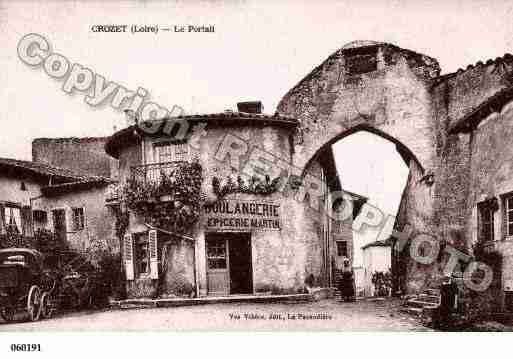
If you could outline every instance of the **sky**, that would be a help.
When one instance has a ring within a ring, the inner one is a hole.
[[[19,1],[0,0],[0,64],[3,68],[0,72],[0,156],[30,160],[32,139],[40,137],[107,136],[124,125],[124,116],[107,104],[99,107],[92,107],[84,102],[85,93],[66,94],[62,89],[63,81],[51,78],[41,67],[30,68],[17,57],[18,41],[29,32],[43,35],[51,45],[52,50],[104,77],[131,90],[141,87],[148,91],[147,99],[171,109],[175,104],[190,113],[221,111],[234,108],[239,100],[262,100],[265,113],[273,113],[282,96],[303,77],[344,44],[356,40],[371,40],[388,42],[437,58],[444,74],[473,63],[513,52],[513,1],[405,0],[315,1],[177,1]],[[343,140],[336,155],[344,187],[370,197],[370,202],[387,211],[395,212],[405,180],[404,166],[391,145],[367,135],[356,134]],[[168,32],[127,34],[92,32],[93,26],[111,24],[157,25],[161,28],[177,25],[215,25],[215,33],[180,33]],[[349,153],[359,153],[359,159],[355,161]]]

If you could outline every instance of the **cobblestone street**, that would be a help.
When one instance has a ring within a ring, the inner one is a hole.
[[[398,312],[400,302],[396,300],[376,301],[364,300],[353,303],[341,303],[334,300],[323,300],[318,302],[289,304],[216,304],[169,308],[116,310],[56,315],[53,319],[38,322],[5,324],[0,325],[0,331],[96,330],[240,330],[289,330],[293,331],[310,330],[375,331],[429,331],[410,316]]]

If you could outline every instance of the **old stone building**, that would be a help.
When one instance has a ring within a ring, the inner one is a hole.
[[[513,56],[509,54],[472,65],[449,74],[441,74],[440,66],[434,58],[389,44],[369,41],[356,41],[338,50],[303,79],[286,94],[278,106],[278,114],[294,117],[298,120],[298,130],[294,137],[293,164],[301,168],[328,145],[356,131],[364,130],[377,134],[394,142],[410,170],[409,176],[395,224],[396,230],[408,233],[410,239],[424,233],[436,239],[443,249],[448,245],[470,255],[476,242],[484,243],[485,247],[499,251],[503,255],[502,271],[493,274],[501,281],[500,297],[509,297],[512,289],[513,270],[510,245],[513,213],[510,209],[512,204],[511,131],[513,126],[511,109]],[[431,286],[436,286],[444,272],[449,255],[443,252],[433,263],[425,264],[410,259],[408,251],[394,252],[394,271],[398,289],[409,292],[417,292]]]
[[[275,293],[301,293],[308,287],[332,285],[343,258],[352,258],[352,220],[366,199],[354,194],[350,196],[355,203],[346,219],[337,221],[328,217],[333,207],[342,207],[341,198],[332,198],[332,193],[340,189],[331,149],[326,150],[304,168],[291,171],[290,162],[295,150],[293,140],[298,124],[295,119],[279,115],[260,114],[261,104],[256,103],[239,103],[239,112],[184,116],[146,124],[132,125],[114,134],[106,145],[107,152],[119,161],[122,210],[128,215],[123,248],[130,297],[145,297],[187,295],[214,295]],[[297,191],[301,175],[309,179],[313,186],[307,191]],[[183,217],[188,226],[176,222]],[[179,136],[181,126],[185,126],[183,137]],[[278,167],[271,165],[280,162]]]
[[[115,179],[118,175],[114,172],[117,168],[116,161],[106,154],[104,147],[108,139],[107,137],[88,137],[84,138],[70,137],[68,138],[38,138],[33,140],[32,145],[32,161],[39,163],[43,163],[60,168],[65,168],[81,175],[88,176],[98,176]]]
[[[116,234],[114,211],[105,204],[109,197],[109,189],[115,182],[112,178],[83,173],[94,173],[93,168],[104,170],[104,165],[98,162],[96,157],[89,156],[89,152],[81,148],[80,139],[45,139],[43,143],[58,142],[74,142],[76,151],[69,147],[63,149],[49,148],[45,150],[44,157],[48,161],[25,161],[0,158],[0,247],[30,245],[38,231],[43,229],[52,232],[58,240],[65,242],[74,250],[83,251],[95,248],[109,249],[114,253],[119,252],[119,241]],[[41,140],[35,140],[35,158],[42,160]],[[74,170],[49,164],[53,161],[61,161],[64,165],[69,164]],[[104,151],[104,142],[96,145],[96,152]],[[110,160],[104,153],[104,157],[108,165]],[[87,166],[76,172],[81,164]]]

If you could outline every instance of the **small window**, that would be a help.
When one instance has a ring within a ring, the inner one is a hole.
[[[82,208],[73,208],[72,210],[73,226],[73,230],[75,231],[79,231],[84,229],[84,223],[85,225],[84,216],[84,209]]]
[[[179,161],[188,161],[189,157],[189,149],[187,143],[172,143],[166,142],[155,145],[156,159],[158,163],[174,162]]]
[[[361,47],[363,48],[358,48],[346,50],[345,59],[345,64],[348,75],[357,75],[370,72],[377,70],[377,49],[373,47]]]
[[[134,235],[134,254],[136,275],[140,276],[142,275],[146,275],[150,273],[150,264],[149,266],[150,259],[148,233],[142,233]]]
[[[348,253],[347,242],[345,241],[337,241],[336,244],[337,252],[337,256],[342,257],[348,257]]]
[[[508,194],[504,199],[505,230],[506,236],[513,236],[513,194]]]
[[[479,218],[479,240],[482,242],[488,242],[494,240],[494,230],[493,211],[490,206],[485,203],[478,204]]]
[[[207,260],[209,269],[227,269],[226,248],[226,240],[222,239],[210,239],[207,243]]]
[[[18,207],[5,206],[4,210],[4,214],[5,224],[6,228],[15,232],[16,233],[21,233],[22,226],[21,213],[21,209]]]

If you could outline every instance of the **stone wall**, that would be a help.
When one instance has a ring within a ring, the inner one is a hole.
[[[98,176],[113,178],[117,177],[116,170],[117,168],[116,161],[105,153],[104,147],[108,137],[89,137],[87,138],[41,138],[35,139],[32,143],[32,161],[37,162],[45,163],[52,166],[69,169],[81,175]]]
[[[312,275],[319,285],[323,284],[322,245],[323,215],[304,201],[304,197],[296,198],[290,187],[285,185],[284,191],[263,195],[244,193],[235,193],[224,196],[225,200],[254,201],[263,201],[280,205],[281,230],[252,230],[251,237],[253,288],[255,292],[271,290],[277,293],[295,293],[304,291],[306,278]],[[265,169],[265,162],[258,160],[248,161],[254,153],[255,149],[271,156],[271,162],[290,164],[293,151],[291,147],[291,131],[277,126],[246,125],[242,126],[215,126],[209,125],[199,143],[199,148],[189,148],[191,157],[199,161],[203,169],[202,191],[209,202],[218,199],[213,191],[212,180],[216,178],[224,185],[230,177],[236,184],[238,175],[248,179],[253,173],[263,179],[266,174],[272,179],[281,175],[286,178],[289,171],[295,174],[301,174],[302,169],[290,170],[286,164],[283,171],[273,166]],[[189,281],[196,265],[196,277],[200,295],[206,295],[208,291],[205,239],[208,234],[203,217],[192,230],[192,237],[195,238],[194,248],[185,246],[171,247],[167,249],[168,263],[172,263],[163,274],[160,295],[175,293],[177,282]],[[144,137],[143,144],[137,143],[127,144],[120,153],[119,160],[120,178],[122,185],[130,174],[131,168],[146,163],[157,163],[155,144],[168,140],[166,136]],[[220,146],[228,137],[237,142],[245,149],[237,154],[224,156],[219,152]],[[134,233],[149,230],[138,216],[132,212],[128,231]],[[129,287],[129,292],[138,296],[137,283],[141,281],[141,293],[146,293],[148,288],[157,284],[137,279]],[[306,170],[306,174],[321,178],[321,165],[314,160]],[[340,235],[346,238],[350,236],[349,232],[344,231]]]
[[[501,111],[493,113],[481,122],[473,132],[471,138],[471,158],[469,184],[469,193],[466,204],[467,220],[465,224],[465,235],[471,244],[475,244],[478,240],[478,213],[477,204],[487,199],[494,197],[498,199],[499,208],[494,214],[494,243],[487,243],[487,250],[495,250],[502,254],[502,287],[505,288],[505,283],[513,281],[513,242],[511,237],[507,237],[503,219],[505,208],[502,196],[513,192],[513,147],[511,141],[513,134],[513,102],[509,102]],[[503,293],[498,293],[502,300]]]
[[[48,220],[47,229],[53,230],[53,225],[52,210],[57,209],[64,209],[66,214],[67,240],[71,247],[77,250],[82,251],[93,248],[99,244],[104,248],[109,248],[113,252],[119,252],[119,241],[116,235],[115,226],[115,216],[111,209],[105,205],[105,187],[99,187],[86,190],[79,190],[64,194],[50,197],[43,197],[33,202],[33,209],[38,209],[46,211]],[[76,231],[73,229],[72,208],[84,208],[85,223],[84,229]]]
[[[320,65],[284,96],[278,107],[278,112],[298,118],[301,127],[295,137],[293,161],[297,167],[304,166],[327,146],[359,130],[369,131],[394,142],[410,168],[410,174],[396,226],[401,229],[407,224],[412,227],[412,235],[423,233],[434,233],[438,235],[439,230],[435,221],[436,196],[437,188],[423,177],[432,173],[437,179],[439,163],[438,143],[443,127],[434,119],[438,110],[432,98],[432,82],[439,75],[440,69],[435,59],[385,44],[375,43],[366,46],[370,54],[374,48],[377,64],[373,71],[355,74],[345,64],[352,55],[348,47],[339,50]],[[423,287],[433,268],[412,269],[409,263],[408,291],[416,291]]]

